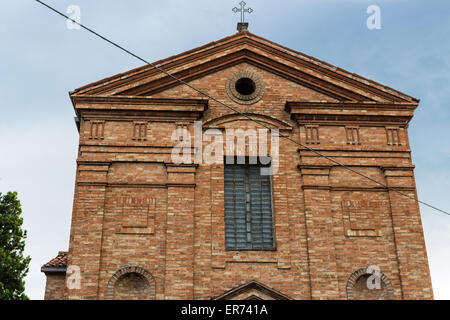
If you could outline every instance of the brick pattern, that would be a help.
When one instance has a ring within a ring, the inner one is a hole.
[[[369,276],[368,275],[364,275],[364,276],[359,277],[356,283],[355,284],[353,289],[355,297],[355,300],[387,300],[387,292],[385,286],[383,282],[381,282],[380,289],[376,288],[370,290],[367,286],[367,281],[369,280]]]
[[[305,140],[306,144],[320,144],[319,131],[319,126],[306,125],[305,128]]]
[[[276,251],[226,251],[225,246],[223,165],[174,165],[171,159],[172,146],[171,135],[176,128],[187,128],[193,135],[193,122],[198,119],[222,131],[228,128],[257,129],[258,125],[235,116],[225,107],[213,101],[201,102],[204,97],[191,89],[144,68],[121,77],[111,78],[102,85],[83,88],[74,93],[75,108],[80,119],[80,141],[68,262],[81,268],[81,289],[68,290],[68,299],[100,299],[123,298],[186,299],[210,299],[251,281],[256,281],[292,299],[348,299],[347,283],[354,272],[368,265],[377,265],[392,285],[392,299],[429,299],[433,297],[419,210],[416,203],[336,165],[312,152],[285,140],[280,140],[279,170],[272,178]],[[177,72],[193,85],[242,112],[253,115],[295,140],[309,144],[323,153],[366,175],[415,197],[415,184],[406,127],[417,103],[406,96],[339,70],[333,69],[256,37],[238,35],[177,58],[176,63],[165,59],[168,69]],[[257,75],[264,85],[264,95],[250,104],[240,104],[227,94],[226,82],[240,72]],[[130,274],[118,282],[114,275],[125,266],[148,272],[154,281],[154,295],[144,296],[149,287],[141,277]],[[142,210],[142,199],[156,199],[150,211]],[[398,140],[387,134],[386,128],[398,128]],[[361,297],[369,298],[355,278],[356,290]],[[124,288],[138,287],[133,296],[126,296]],[[128,225],[127,213],[135,215],[136,225]],[[137,124],[146,123],[145,135]],[[92,94],[92,100],[82,97],[83,93]],[[187,148],[192,155],[195,148]]]
[[[146,140],[147,136],[147,123],[145,122],[134,122],[133,125],[134,125],[133,132],[133,140],[141,141]]]
[[[92,121],[91,123],[89,135],[89,139],[93,139],[102,140],[104,137],[104,132],[105,122],[103,121]]]
[[[361,268],[353,273],[349,278],[347,285],[347,298],[350,300],[392,300],[394,297],[393,288],[391,283],[384,273],[381,272],[377,275],[378,279],[369,278],[374,273],[368,273],[367,268]],[[375,286],[369,289],[368,281]],[[378,285],[373,281],[379,281]]]
[[[112,276],[108,283],[105,295],[105,299],[122,300],[155,300],[155,292],[156,284],[152,275],[144,269],[139,267],[128,266],[122,268]]]
[[[46,273],[46,283],[44,300],[67,300],[67,292],[65,284],[66,273]]]
[[[256,73],[251,72],[247,71],[238,71],[229,78],[226,83],[226,92],[228,97],[239,104],[251,104],[255,103],[261,99],[264,95],[265,85],[260,76]],[[236,89],[236,82],[241,78],[247,79],[251,79],[255,85],[254,92],[249,95],[243,95],[239,93]]]
[[[388,145],[400,146],[401,144],[400,133],[400,129],[398,128],[386,128],[387,144]]]
[[[345,128],[346,132],[347,144],[356,145],[360,144],[360,138],[359,127],[346,126]]]

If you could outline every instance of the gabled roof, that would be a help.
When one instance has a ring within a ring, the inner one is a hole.
[[[245,62],[273,73],[311,89],[326,95],[338,101],[349,101],[358,102],[367,101],[391,103],[402,103],[407,102],[417,104],[418,100],[400,92],[334,66],[299,52],[287,48],[248,32],[239,32],[233,35],[186,52],[155,62],[154,64],[183,80],[188,82],[223,69]],[[150,66],[147,65],[95,82],[77,89],[70,94],[73,100],[87,96],[116,97],[148,97],[165,90],[180,85],[180,83]]]
[[[291,299],[287,296],[257,281],[254,280],[249,282],[245,283],[226,292],[216,297],[212,300],[270,300],[289,300]]]

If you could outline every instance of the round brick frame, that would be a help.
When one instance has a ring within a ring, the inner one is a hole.
[[[239,104],[244,104],[248,105],[253,104],[259,101],[263,96],[265,91],[265,87],[261,77],[255,73],[248,71],[237,71],[231,78],[227,80],[226,85],[226,91],[228,96],[235,102]],[[252,80],[255,84],[255,90],[252,94],[248,95],[243,95],[238,92],[235,87],[237,81],[242,78],[248,78]]]
[[[362,276],[367,275],[372,275],[374,274],[367,271],[368,267],[364,267],[357,270],[351,274],[347,282],[346,290],[347,294],[347,299],[349,300],[353,300],[355,299],[354,286],[355,285],[357,280]],[[393,287],[391,283],[385,274],[380,271],[381,279],[382,282],[384,283],[387,294],[387,299],[389,300],[393,300],[394,298],[394,294]]]
[[[114,275],[109,279],[105,295],[105,300],[114,300],[114,287],[118,279],[122,276],[126,274],[132,273],[136,273],[141,275],[148,281],[149,285],[150,295],[152,299],[155,299],[156,293],[156,282],[153,276],[149,272],[144,269],[140,267],[134,266],[127,266],[120,269],[116,272],[115,271]]]

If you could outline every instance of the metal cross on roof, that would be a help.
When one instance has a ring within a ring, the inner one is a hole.
[[[251,12],[252,14],[253,10],[252,8],[245,9],[246,3],[243,1],[242,1],[238,4],[240,4],[241,8],[234,7],[232,10],[234,13],[240,12],[241,14],[241,23],[244,23],[244,16],[246,12],[250,14]]]

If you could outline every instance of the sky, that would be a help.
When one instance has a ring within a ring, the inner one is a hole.
[[[73,111],[68,92],[89,83],[140,66],[140,62],[83,30],[69,29],[65,20],[33,0],[0,1],[0,192],[17,191],[23,207],[24,228],[28,231],[25,251],[32,259],[26,282],[26,292],[31,299],[44,299],[45,276],[39,268],[61,250],[67,250],[72,210],[78,140]],[[421,100],[408,129],[419,199],[450,212],[450,105],[450,0],[305,0],[285,1],[247,0],[247,5],[255,11],[248,16],[250,32],[396,89]],[[81,22],[150,61],[159,60],[234,34],[239,17],[230,10],[240,1],[174,0],[157,1],[129,0],[46,0],[49,4],[64,12],[71,4],[81,8]],[[450,279],[447,268],[450,262],[450,216],[421,205],[421,213],[435,299],[450,299]],[[365,22],[369,16],[366,11],[371,4],[381,8],[381,29],[369,30]]]

